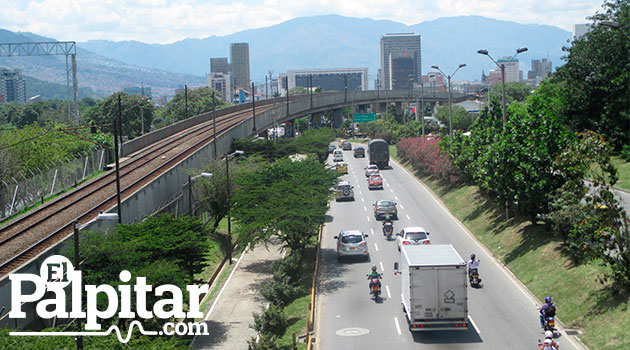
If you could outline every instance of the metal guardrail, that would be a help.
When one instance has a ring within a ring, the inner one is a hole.
[[[321,242],[321,238],[323,229],[323,225],[320,225],[319,229],[317,245],[315,266],[312,280],[311,297],[311,301],[309,305],[310,309],[310,313],[309,318],[307,322],[307,350],[311,350],[312,349],[314,329],[315,303],[315,294],[319,262]]]

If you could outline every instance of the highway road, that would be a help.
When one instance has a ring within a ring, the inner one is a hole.
[[[368,162],[367,158],[354,159],[352,151],[344,151],[344,159],[349,165],[349,174],[342,176],[354,186],[355,202],[332,202],[323,233],[321,245],[322,250],[318,281],[315,326],[316,336],[315,349],[512,349],[537,349],[537,340],[544,338],[539,322],[536,300],[504,267],[497,264],[491,256],[424,186],[408,172],[396,163],[391,162],[392,168],[381,171],[384,181],[384,190],[368,190],[364,170]],[[393,222],[395,232],[406,226],[422,226],[429,231],[432,244],[452,244],[466,261],[473,252],[481,260],[480,271],[483,288],[468,288],[470,327],[464,331],[410,332],[401,305],[401,279],[393,274],[393,263],[400,260],[395,240],[387,241],[382,234],[381,222],[374,219],[372,204],[378,199],[392,199],[398,204],[399,220]],[[348,229],[359,229],[368,234],[370,262],[357,259],[337,262],[335,234]],[[383,275],[383,300],[378,304],[370,297],[366,275],[374,264]],[[563,332],[558,339],[562,349],[582,349]],[[562,319],[562,300],[558,304],[558,316]]]

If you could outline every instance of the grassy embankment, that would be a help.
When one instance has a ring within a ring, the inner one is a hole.
[[[516,218],[505,219],[503,210],[481,195],[475,186],[446,187],[431,178],[417,175],[441,200],[458,219],[508,268],[541,300],[547,295],[553,296],[558,306],[558,317],[569,327],[581,328],[584,332],[579,338],[591,349],[614,350],[630,349],[630,314],[628,298],[616,298],[610,294],[610,289],[598,282],[598,277],[606,273],[606,268],[596,263],[573,266],[568,258],[561,254],[561,242],[547,234],[542,225],[533,225],[524,219]],[[390,155],[398,160],[395,146],[390,146]],[[409,164],[403,164],[408,170],[415,173]]]
[[[618,181],[615,185],[615,187],[628,191],[630,191],[630,162],[625,161],[619,157],[613,157],[612,161],[614,166],[618,169],[618,173],[619,177]]]

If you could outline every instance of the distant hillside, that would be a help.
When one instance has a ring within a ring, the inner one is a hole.
[[[26,95],[27,99],[34,96],[39,95],[44,99],[55,99],[66,100],[68,95],[66,85],[48,82],[27,76],[25,76]],[[78,98],[81,99],[88,97],[99,99],[106,97],[106,94],[102,93],[98,93],[89,88],[82,87],[84,88],[79,88],[78,94]]]
[[[443,18],[410,26],[392,21],[345,17],[336,15],[326,15],[293,19],[270,27],[248,30],[225,36],[212,36],[202,39],[188,39],[164,45],[127,41],[117,42],[98,40],[81,43],[82,48],[134,65],[182,73],[201,75],[209,71],[209,57],[229,57],[229,44],[233,42],[249,42],[252,78],[261,82],[270,68],[275,74],[291,69],[310,68],[369,67],[371,84],[380,65],[380,37],[387,33],[413,32],[422,35],[423,73],[429,72],[431,65],[437,65],[449,74],[462,62],[468,66],[457,73],[456,79],[479,80],[482,70],[494,69],[492,61],[476,53],[477,49],[486,48],[495,59],[514,54],[517,47],[527,46],[530,50],[518,56],[522,64],[520,69],[529,70],[531,59],[550,58],[554,67],[562,65],[562,48],[572,36],[570,32],[549,25],[523,24],[474,16]]]
[[[188,74],[172,73],[159,69],[136,66],[118,61],[83,49],[78,43],[77,54],[77,76],[79,87],[90,88],[100,95],[108,95],[125,87],[144,85],[152,88],[153,96],[166,95],[174,95],[174,90],[186,84],[192,87],[205,85],[205,78]],[[31,56],[29,57],[0,57],[0,66],[6,66],[21,69],[25,75],[44,81],[66,85],[66,69],[64,56]],[[55,41],[54,39],[42,37],[31,33],[14,33],[10,31],[0,29],[0,43],[13,43],[35,41]]]

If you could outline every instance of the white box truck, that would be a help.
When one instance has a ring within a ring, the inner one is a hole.
[[[402,291],[401,295],[403,307],[411,331],[464,330],[468,327],[467,284],[467,273],[466,263],[452,245],[432,245],[406,245],[402,247],[401,254],[400,271],[402,282]],[[398,270],[396,265],[394,270]]]

